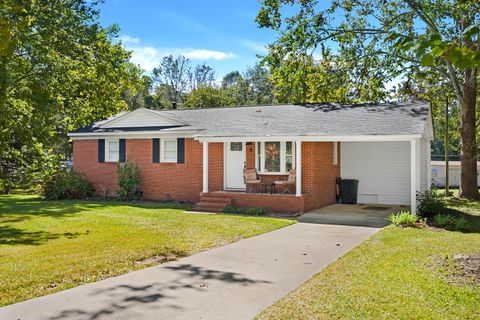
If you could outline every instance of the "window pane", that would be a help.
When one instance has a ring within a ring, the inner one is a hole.
[[[292,155],[292,142],[290,141],[288,142],[286,142],[286,155]]]
[[[110,148],[109,153],[109,161],[118,161],[119,157],[119,155],[118,150],[111,150]]]
[[[242,151],[242,142],[231,142],[230,147],[231,147],[231,151]]]
[[[291,156],[286,156],[286,170],[287,172],[291,170],[293,168],[292,161],[292,156],[290,155]]]
[[[280,142],[265,142],[265,171],[270,172],[280,172]]]
[[[176,151],[174,150],[164,150],[164,159],[170,161],[175,161],[176,159]]]
[[[165,149],[176,150],[177,142],[175,141],[165,141],[164,145]]]
[[[109,141],[109,151],[118,151],[119,149],[119,142],[117,141]]]

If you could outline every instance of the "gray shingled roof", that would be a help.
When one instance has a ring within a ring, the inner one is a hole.
[[[195,136],[200,137],[273,136],[317,136],[333,135],[337,136],[350,135],[401,135],[420,134],[424,132],[430,106],[429,102],[410,102],[408,103],[369,104],[359,104],[351,105],[332,103],[306,104],[300,105],[278,105],[243,107],[233,107],[202,109],[157,111],[159,114],[188,124],[188,126],[182,126],[182,130],[189,127],[200,129]],[[101,128],[101,125],[94,125],[82,128],[75,132],[93,132],[92,127]]]

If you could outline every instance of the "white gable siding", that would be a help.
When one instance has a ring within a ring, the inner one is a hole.
[[[139,109],[104,124],[100,127],[109,128],[122,127],[146,127],[169,126],[181,125],[183,123],[172,120],[168,118],[152,112],[147,110]]]
[[[359,179],[358,203],[372,203],[387,204],[410,205],[410,141],[402,141],[400,142],[341,142],[341,177],[345,179],[350,178]]]

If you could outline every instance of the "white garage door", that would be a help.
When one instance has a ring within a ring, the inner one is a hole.
[[[341,177],[344,179],[351,178],[359,180],[358,203],[409,205],[410,201],[410,142],[341,142]]]

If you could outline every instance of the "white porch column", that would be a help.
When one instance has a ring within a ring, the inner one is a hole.
[[[207,141],[203,141],[203,188],[202,192],[207,193],[208,191],[208,143]]]
[[[419,174],[420,164],[420,153],[419,155],[420,147],[420,141],[417,139],[413,139],[411,142],[411,165],[410,163],[411,169],[411,212],[416,215],[417,207],[416,194],[420,189],[420,178]]]
[[[295,180],[296,186],[296,196],[299,197],[302,195],[302,142],[300,141],[296,141],[296,147],[295,145],[296,155],[296,182]]]

